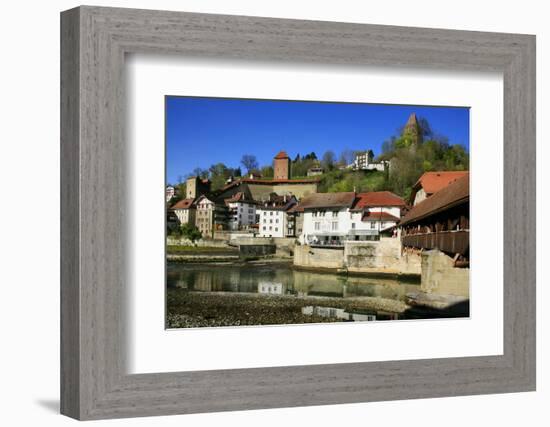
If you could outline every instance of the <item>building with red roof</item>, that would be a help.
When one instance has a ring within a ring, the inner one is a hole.
[[[274,158],[274,179],[290,179],[291,175],[290,163],[290,159],[285,151],[280,151]]]
[[[194,225],[195,223],[195,219],[196,207],[193,198],[189,198],[180,200],[170,207],[169,211],[175,214],[180,224],[186,224],[188,223]]]
[[[430,172],[425,172],[413,186],[410,198],[410,204],[414,206],[450,184],[458,179],[470,174],[468,171],[432,171]]]
[[[300,241],[305,244],[328,246],[341,246],[347,240],[378,240],[381,233],[385,232],[395,226],[400,219],[406,204],[402,198],[388,191],[362,193],[349,192],[333,193],[319,193],[304,197],[292,212],[304,219]]]

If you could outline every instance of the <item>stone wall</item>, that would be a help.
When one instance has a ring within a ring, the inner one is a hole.
[[[464,297],[469,297],[469,268],[455,268],[453,265],[453,259],[439,250],[434,250],[426,251],[422,253],[421,291],[428,293],[434,293],[442,295],[450,295]]]
[[[274,244],[249,244],[245,245],[239,245],[239,253],[241,257],[248,257],[253,256],[251,257],[261,256],[272,255],[276,253],[276,248]]]
[[[397,274],[413,274],[420,275],[421,261],[419,254],[409,253],[402,253],[401,243],[399,239],[382,237],[379,241],[365,241],[361,242],[351,241],[345,243],[344,258],[348,271],[353,272],[375,272]]]
[[[306,245],[303,245],[294,247],[294,265],[302,267],[315,268],[323,268],[340,269],[344,267],[343,249],[313,248]]]
[[[347,241],[342,249],[313,248],[307,245],[295,247],[294,258],[294,264],[298,266],[328,268],[346,268],[349,272],[366,273],[401,274],[421,275],[421,257],[416,253],[402,252],[400,240],[396,238],[383,238],[378,241]]]
[[[227,247],[227,243],[221,240],[201,239],[194,242],[194,243],[189,240],[185,238],[176,238],[168,235],[167,240],[167,245],[172,246],[176,245],[181,246],[188,246],[211,247]]]
[[[270,184],[272,185],[264,184],[256,184],[248,183],[247,185],[254,200],[266,200],[271,192],[275,192],[279,195],[292,194],[300,199],[306,196],[317,192],[317,183],[304,183],[296,184],[298,183]]]

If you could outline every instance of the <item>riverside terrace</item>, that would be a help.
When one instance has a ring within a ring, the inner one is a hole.
[[[303,213],[303,229],[299,238],[300,243],[312,246],[325,246],[340,247],[347,241],[379,240],[381,234],[394,235],[392,227],[397,224],[401,217],[406,204],[402,198],[388,191],[359,193],[352,192],[330,193],[321,193],[313,194],[302,199],[298,207]]]

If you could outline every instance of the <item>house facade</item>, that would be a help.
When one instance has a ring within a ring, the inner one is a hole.
[[[295,210],[303,210],[303,224],[299,239],[302,244],[325,246],[340,246],[349,240],[379,240],[380,234],[395,226],[401,217],[405,202],[395,194],[388,192],[377,192],[363,193],[346,192],[342,193],[318,193],[302,200]]]
[[[214,221],[215,205],[214,201],[210,200],[206,196],[202,195],[197,199],[196,204],[196,215],[195,224],[204,237],[212,237],[214,229]]]
[[[176,216],[180,225],[189,223],[190,224],[195,225],[195,216],[196,210],[194,202],[194,199],[182,199],[172,206],[170,209]]]
[[[350,210],[351,222],[350,240],[376,240],[384,232],[395,227],[403,214],[406,204],[402,198],[389,191],[380,191],[378,192],[357,193],[354,205]]]
[[[348,166],[354,170],[371,170],[384,171],[388,165],[388,162],[384,161],[380,162],[374,162],[374,154],[372,150],[367,150],[367,151],[356,154],[355,158],[352,164]]]
[[[175,193],[175,189],[174,187],[169,185],[169,186],[166,187],[166,202],[168,202],[174,197]]]
[[[469,171],[433,171],[429,172],[425,172],[414,185],[408,202],[413,206],[418,204],[438,191],[446,187],[455,181],[469,174]]]
[[[239,192],[224,201],[228,208],[228,229],[234,231],[246,229],[257,223],[256,214],[256,202],[246,197],[245,193]]]
[[[296,205],[297,201],[295,197],[280,196],[274,193],[272,193],[269,200],[258,206],[255,208],[259,218],[258,229],[258,235],[261,237],[290,237],[294,236],[294,226],[291,227],[289,232],[289,223],[293,225],[293,220],[289,221],[289,216],[288,212],[292,207]]]
[[[333,246],[341,245],[347,238],[351,225],[351,217],[349,211],[353,205],[355,200],[355,192],[344,192],[340,193],[319,193],[311,195],[302,199],[299,205],[303,219],[302,232],[298,240],[303,244]]]

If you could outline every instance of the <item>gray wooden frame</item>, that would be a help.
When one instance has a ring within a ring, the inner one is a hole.
[[[220,411],[526,391],[535,390],[535,36],[475,32],[156,11],[91,7],[84,6],[61,13],[61,374],[61,412],[78,420]],[[124,126],[124,56],[128,52],[164,53],[200,57],[236,58],[353,65],[413,66],[455,70],[488,70],[504,73],[504,355],[494,356],[359,363],[128,375],[125,370],[125,280],[127,276],[124,204],[126,176]]]

